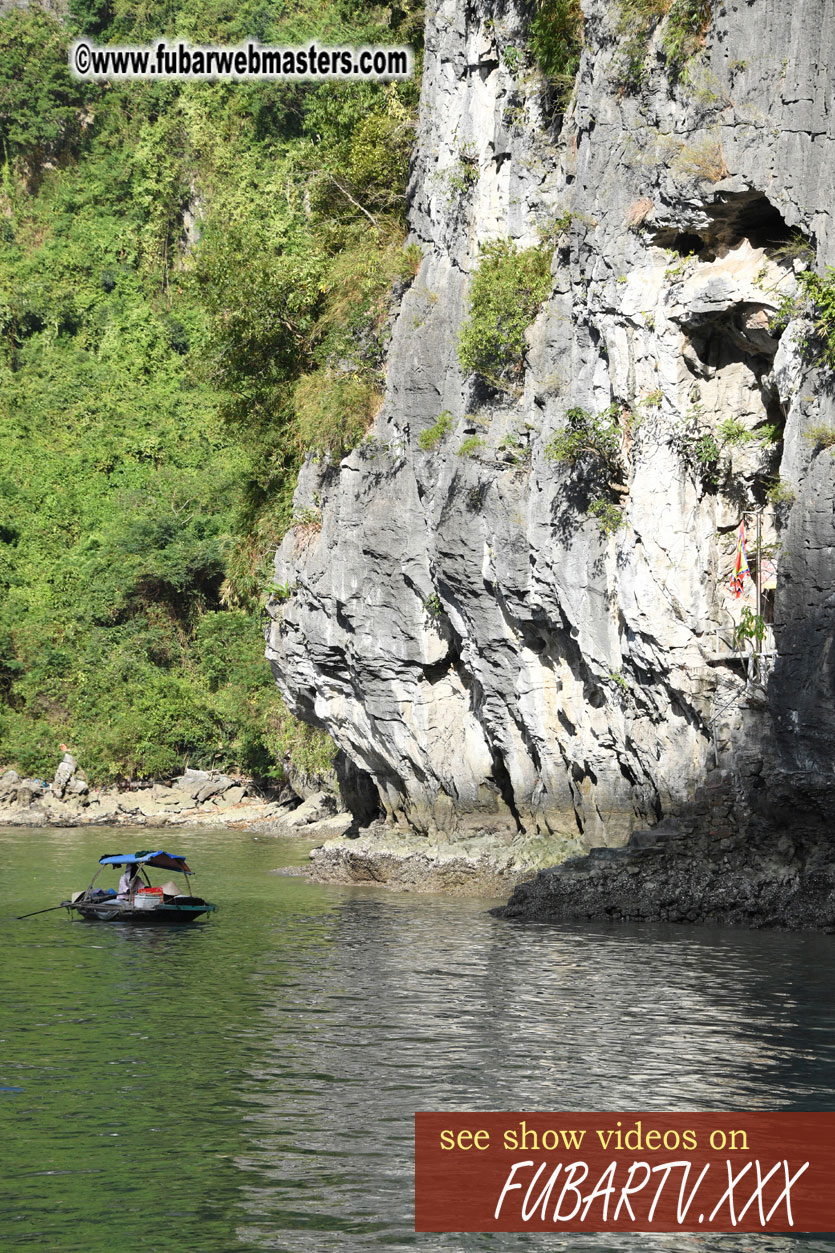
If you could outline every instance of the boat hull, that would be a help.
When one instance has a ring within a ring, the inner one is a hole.
[[[90,921],[146,926],[151,925],[181,925],[189,923],[204,915],[214,911],[215,905],[204,902],[197,904],[163,904],[151,909],[133,907],[126,903],[67,903],[67,911],[74,910],[85,920]]]

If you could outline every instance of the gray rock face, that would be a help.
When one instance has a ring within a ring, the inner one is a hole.
[[[196,770],[188,768],[183,775],[173,781],[178,789],[189,797],[196,798],[202,789],[211,782],[212,777],[208,771]]]
[[[332,797],[328,793],[320,792],[310,797],[289,814],[285,821],[285,825],[289,828],[300,828],[317,823],[334,814]]]
[[[325,728],[376,791],[388,819],[420,833],[463,839],[488,826],[500,845],[524,832],[546,838],[554,862],[572,845],[614,845],[692,802],[710,764],[736,769],[741,754],[758,745],[760,778],[832,781],[835,716],[833,459],[804,437],[812,425],[835,421],[832,397],[802,351],[803,323],[773,331],[771,315],[797,288],[791,229],[802,229],[816,247],[818,267],[835,260],[831,208],[835,200],[835,138],[827,60],[834,33],[832,0],[730,0],[717,8],[704,52],[673,87],[655,43],[647,55],[648,84],[638,97],[617,89],[617,5],[586,0],[586,44],[573,103],[558,126],[549,116],[549,95],[529,60],[514,64],[506,49],[526,47],[526,21],[516,5],[443,3],[430,4],[420,125],[410,190],[411,237],[423,247],[424,261],[399,310],[389,355],[385,404],[367,440],[338,465],[308,461],[299,478],[296,507],[321,504],[322,532],[301,544],[290,532],[276,558],[276,581],[294,589],[273,611],[266,655],[293,712]],[[456,346],[481,243],[501,237],[531,247],[556,234],[551,291],[530,329],[524,367],[504,391],[462,373]],[[605,534],[589,508],[602,491],[589,458],[572,469],[545,453],[573,405],[598,414],[614,403],[621,416],[621,527]],[[752,583],[738,602],[727,591],[739,522],[761,508],[762,547],[778,570],[774,622],[763,643],[774,657],[758,671],[732,655],[732,634],[743,604],[755,609]],[[780,475],[797,499],[779,512],[765,502],[766,482]],[[418,440],[445,410],[455,419],[451,433],[427,452]],[[469,457],[458,450],[472,432],[483,441]],[[722,448],[717,462],[704,454],[707,436]]]
[[[77,759],[70,752],[65,752],[61,762],[57,768],[52,785],[53,792],[57,797],[62,797],[69,786],[78,767]]]

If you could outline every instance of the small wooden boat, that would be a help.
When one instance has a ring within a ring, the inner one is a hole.
[[[100,867],[137,868],[129,891],[119,892],[113,889],[94,888],[95,881],[102,870],[97,871],[88,888],[74,893],[61,904],[70,912],[74,910],[83,918],[94,921],[121,922],[142,925],[165,923],[182,924],[214,911],[216,906],[192,894],[189,878],[191,872],[184,857],[159,850],[124,854],[105,855],[99,859]],[[186,891],[182,892],[170,881],[161,887],[153,887],[147,874],[147,867],[184,874]]]

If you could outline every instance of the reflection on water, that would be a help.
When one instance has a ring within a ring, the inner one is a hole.
[[[6,1200],[0,1210],[1,1247],[96,1250],[113,1247],[164,1250],[491,1249],[744,1250],[834,1249],[831,1237],[495,1235],[419,1235],[412,1230],[413,1113],[419,1109],[832,1109],[835,1068],[835,999],[829,975],[833,938],[659,927],[523,927],[489,917],[484,902],[405,897],[367,889],[325,888],[267,873],[282,860],[301,858],[301,848],[233,832],[177,832],[176,844],[198,864],[197,890],[222,906],[209,922],[179,931],[67,922],[61,913],[17,923],[8,918],[82,884],[103,845],[143,843],[140,836],[79,832],[0,832],[3,967],[0,976],[0,1085],[24,1090],[0,1095],[4,1135],[0,1156]]]

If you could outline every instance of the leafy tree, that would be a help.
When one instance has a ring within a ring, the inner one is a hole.
[[[57,19],[39,7],[12,9],[0,19],[0,141],[7,158],[21,158],[29,162],[41,162],[75,146],[80,138],[85,95],[91,96],[96,93],[70,77],[67,58],[67,34]]]
[[[96,36],[103,32],[113,19],[113,8],[110,0],[68,0],[67,9],[70,16],[80,33],[92,36]]]
[[[251,35],[266,42],[390,43],[415,26],[411,0],[388,12],[346,0],[324,7],[310,0],[272,7],[250,0],[233,9],[217,0],[72,1],[66,25],[40,8],[14,9],[0,18],[0,126],[7,156],[0,195],[0,760],[30,773],[51,774],[59,741],[70,741],[93,780],[168,777],[188,763],[279,777],[288,754],[305,770],[327,769],[334,747],[324,735],[297,722],[283,706],[264,658],[259,612],[276,544],[292,521],[291,497],[300,458],[308,448],[336,447],[316,417],[335,396],[363,429],[377,396],[392,283],[402,276],[404,184],[418,90],[415,84],[79,84],[67,72],[67,43],[79,30],[113,44],[181,34],[195,42],[237,42]],[[186,236],[186,209],[196,225]]]
[[[621,413],[620,406],[613,404],[595,416],[581,407],[573,407],[566,411],[566,427],[551,439],[545,449],[546,459],[575,465],[582,457],[589,457],[602,463],[613,473],[619,469],[622,434],[619,419]]]

